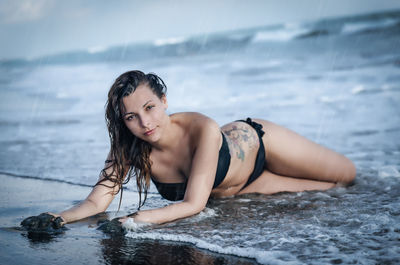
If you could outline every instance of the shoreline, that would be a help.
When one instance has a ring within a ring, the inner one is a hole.
[[[198,248],[189,243],[159,240],[139,239],[134,239],[127,237],[109,236],[96,229],[98,220],[106,218],[110,219],[115,218],[119,200],[115,199],[109,207],[110,211],[67,224],[68,230],[60,234],[36,237],[30,233],[20,229],[20,223],[24,218],[47,211],[58,212],[70,207],[84,199],[89,193],[92,188],[53,181],[48,181],[37,179],[12,177],[8,175],[0,174],[0,179],[3,184],[0,188],[1,211],[0,216],[0,251],[1,263],[5,265],[12,264],[112,264],[169,264],[173,263],[186,264],[258,264],[255,260],[231,255],[221,254]],[[137,196],[135,192],[125,190],[121,209],[125,209],[127,204],[137,201]],[[122,210],[117,214],[119,216],[126,214]]]

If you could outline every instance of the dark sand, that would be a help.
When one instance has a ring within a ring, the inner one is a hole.
[[[59,212],[84,199],[92,188],[52,181],[48,181],[10,176],[0,174],[0,202],[0,264],[6,265],[11,264],[95,264],[257,264],[254,260],[219,254],[197,248],[189,244],[173,242],[146,240],[135,240],[130,238],[107,235],[96,229],[98,220],[106,218],[113,219],[115,215],[119,199],[115,199],[109,208],[110,212],[65,225],[70,229],[59,235],[35,235],[20,229],[20,223],[24,218],[44,212]],[[130,201],[136,194],[127,190],[124,194],[123,205]],[[119,216],[127,213],[119,212]]]

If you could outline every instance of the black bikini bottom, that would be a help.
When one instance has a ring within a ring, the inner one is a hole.
[[[265,160],[265,152],[264,145],[262,140],[262,136],[266,133],[262,130],[263,126],[260,124],[252,121],[250,117],[245,120],[237,120],[239,121],[247,123],[255,129],[258,135],[259,139],[259,147],[255,163],[255,165],[254,169],[245,185],[243,186],[241,190],[242,190],[249,185],[254,181],[263,173],[265,166],[266,161]]]

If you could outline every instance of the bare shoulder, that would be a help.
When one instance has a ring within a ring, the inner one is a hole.
[[[217,136],[220,129],[220,128],[216,121],[205,115],[198,113],[192,113],[192,115],[190,125],[190,129],[193,133],[195,135],[199,136],[205,134],[217,134]]]
[[[207,116],[203,114],[196,112],[182,112],[180,113],[176,113],[171,115],[171,117],[174,121],[179,123],[184,126],[188,129],[192,131],[202,131],[211,129],[211,130],[215,129],[219,130],[219,126],[214,120]]]
[[[214,135],[218,136],[220,129],[218,123],[209,117],[203,114],[196,112],[184,112],[180,113],[171,114],[171,118],[176,122],[180,124],[180,126],[184,127],[186,131],[190,134],[193,139],[198,139],[205,134]]]

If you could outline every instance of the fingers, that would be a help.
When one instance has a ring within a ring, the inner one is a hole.
[[[60,216],[60,215],[55,213],[49,212],[45,212],[45,213],[53,216],[56,217]]]
[[[54,213],[50,212],[46,212],[46,213],[54,216],[54,217],[53,221],[57,223],[57,225],[61,225],[62,226],[66,224],[68,222],[66,221],[65,221],[64,217],[63,217],[59,214]]]
[[[139,212],[135,212],[133,213],[132,213],[128,215],[127,216],[127,217],[131,217],[134,218],[138,213]]]
[[[134,219],[134,218],[138,213],[139,212],[135,212],[133,213],[132,213],[126,216],[119,218],[118,220],[123,224],[130,218]]]
[[[119,220],[121,218],[115,218],[112,220],[111,221],[107,220],[100,224],[100,225],[97,229],[109,234],[116,235],[122,235],[126,234],[126,229],[124,228]]]
[[[54,213],[50,212],[46,212],[47,214],[52,215],[55,217],[54,220],[54,221],[58,220],[56,219],[59,218],[61,219],[61,225],[63,225],[67,223],[65,219],[59,214]],[[60,221],[57,221],[57,223],[60,222]]]
[[[63,226],[65,222],[63,221],[62,217],[58,216],[60,217],[56,217],[53,221],[52,226],[53,224],[53,228],[58,229],[59,229]]]
[[[122,224],[124,224],[128,219],[128,217],[121,217],[123,218],[119,218],[118,221]]]

